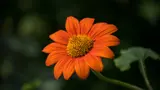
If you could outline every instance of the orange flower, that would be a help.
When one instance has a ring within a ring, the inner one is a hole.
[[[78,76],[78,77],[82,79],[86,79],[88,77],[90,70],[90,68],[100,73],[103,69],[103,65],[100,57],[110,58],[114,58],[114,54],[112,51],[109,47],[110,46],[115,46],[119,44],[119,40],[116,36],[110,35],[113,33],[117,31],[117,30],[116,26],[112,24],[108,24],[103,22],[94,24],[94,19],[92,18],[85,18],[83,19],[79,22],[75,17],[71,16],[68,16],[66,22],[66,28],[67,32],[63,30],[60,30],[54,33],[49,36],[54,42],[46,46],[42,51],[49,54],[46,60],[46,66],[48,66],[52,65],[56,63],[55,67],[54,68],[54,75],[55,79],[58,79],[62,74],[63,72],[64,79],[68,80],[75,71]]]

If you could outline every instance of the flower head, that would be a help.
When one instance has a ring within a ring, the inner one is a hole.
[[[75,17],[71,16],[68,16],[66,22],[66,30],[68,31],[60,30],[54,33],[49,36],[54,42],[46,46],[42,51],[49,54],[46,60],[46,66],[49,66],[55,64],[54,69],[54,75],[55,79],[58,79],[63,73],[64,79],[68,80],[72,75],[75,71],[78,76],[78,77],[82,79],[86,79],[88,77],[90,70],[90,68],[100,73],[103,69],[103,65],[101,59],[101,57],[108,58],[112,59],[114,57],[114,53],[112,51],[109,47],[110,46],[115,46],[119,44],[119,40],[116,36],[110,35],[118,30],[116,26],[112,24],[108,24],[103,22],[94,24],[94,19],[92,18],[85,18],[83,19],[79,22]]]

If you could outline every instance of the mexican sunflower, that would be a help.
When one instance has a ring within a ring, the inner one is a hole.
[[[103,70],[103,65],[101,59],[101,57],[108,58],[112,59],[114,57],[114,53],[112,51],[109,47],[110,46],[115,46],[119,44],[119,40],[116,36],[110,35],[118,30],[116,26],[112,24],[108,24],[104,22],[93,24],[94,22],[94,18],[85,18],[80,21],[78,21],[75,17],[71,16],[70,16],[66,18],[66,23],[65,25],[66,31],[62,30],[60,30],[54,33],[49,36],[54,42],[51,43],[45,47],[42,51],[49,54],[45,62],[46,66],[49,66],[55,64],[54,69],[54,75],[55,79],[57,79],[63,74],[65,80],[68,80],[75,71],[78,76],[78,77],[82,79],[86,79],[88,77],[90,70],[90,68],[95,71],[100,72]]]

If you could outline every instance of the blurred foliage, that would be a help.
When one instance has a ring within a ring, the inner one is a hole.
[[[121,52],[121,55],[119,57],[114,60],[115,66],[121,70],[121,71],[125,71],[130,69],[132,67],[130,65],[134,62],[140,60],[146,60],[146,58],[150,57],[156,60],[159,59],[160,59],[159,55],[150,49],[139,47],[130,47],[132,48],[128,48],[127,50],[121,50],[120,54]]]
[[[46,30],[47,29],[46,24],[42,18],[39,18],[41,17],[35,14],[30,14],[32,15],[27,15],[23,17],[22,18],[19,23],[19,26],[18,31],[19,35],[24,36],[33,36],[40,37],[46,33],[45,29]]]
[[[157,3],[150,0],[146,1],[144,0],[143,2],[139,7],[139,12],[141,16],[147,20],[152,24],[154,25],[157,21],[159,16],[160,16],[160,3]]]
[[[90,17],[95,18],[95,22],[105,22],[115,24],[119,30],[114,34],[121,39],[121,44],[116,47],[112,47],[112,49],[115,53],[115,60],[103,59],[103,61],[105,68],[102,73],[107,76],[113,78],[128,82],[143,87],[145,87],[142,77],[137,67],[139,65],[135,62],[143,58],[144,53],[146,57],[150,57],[152,58],[147,58],[146,63],[148,73],[150,77],[150,80],[155,90],[160,90],[160,85],[159,87],[160,79],[159,67],[160,62],[157,60],[151,60],[153,59],[157,59],[160,51],[158,40],[160,37],[159,33],[160,27],[159,28],[160,16],[160,0],[98,0],[3,0],[0,4],[0,12],[1,10],[0,19],[0,57],[1,57],[0,64],[0,90],[124,90],[126,89],[112,84],[102,82],[96,77],[91,73],[87,80],[79,80],[76,75],[72,76],[71,80],[65,81],[61,78],[60,80],[54,80],[53,75],[53,68],[49,68],[45,66],[46,55],[41,52],[42,48],[48,44],[51,41],[48,36],[53,33],[60,29],[65,29],[65,23],[66,17],[72,15],[80,19],[86,17]],[[121,72],[120,70],[125,70],[125,72]]]
[[[36,87],[39,87],[41,83],[41,81],[37,79],[38,80],[29,81],[31,82],[26,83],[23,85],[21,90],[34,90],[38,88]]]
[[[47,80],[43,82],[39,88],[41,90],[61,90],[63,86],[63,82],[59,80],[60,81],[57,81],[50,79],[51,80]]]
[[[7,57],[4,61],[1,67],[1,71],[0,69],[1,72],[0,73],[2,77],[3,78],[7,78],[11,73],[12,75],[13,71],[14,68],[11,62],[8,60],[6,60],[12,57]]]

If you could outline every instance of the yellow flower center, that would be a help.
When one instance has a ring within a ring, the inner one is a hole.
[[[84,55],[90,51],[90,50],[93,46],[93,40],[89,37],[85,35],[79,35],[75,36],[72,36],[69,40],[67,47],[67,51],[68,55],[72,56],[73,57],[79,57]]]

